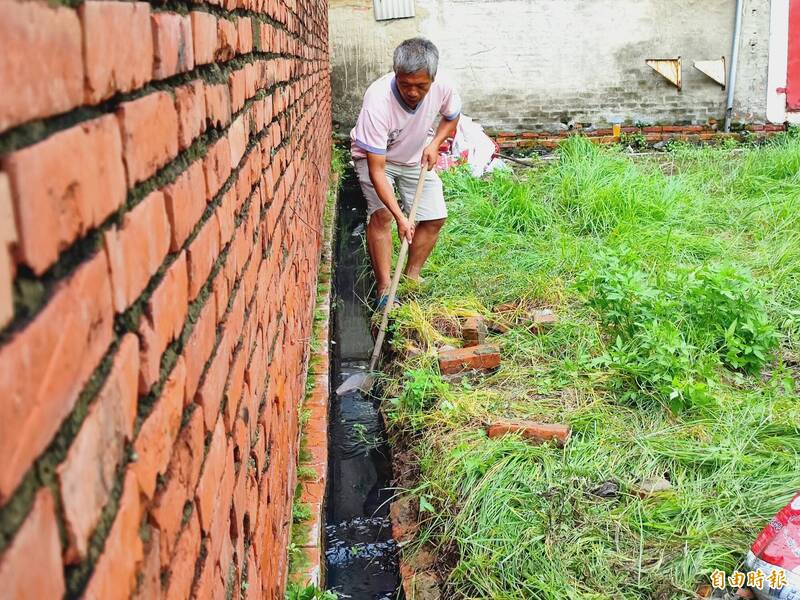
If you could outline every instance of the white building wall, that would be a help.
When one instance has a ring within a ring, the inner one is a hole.
[[[390,70],[392,49],[404,38],[422,34],[435,42],[441,51],[441,66],[454,79],[465,101],[465,111],[486,125],[498,129],[560,129],[576,122],[601,127],[618,118],[625,122],[704,124],[710,119],[724,120],[725,90],[691,66],[693,61],[730,57],[736,0],[416,0],[416,18],[375,22],[371,0],[330,0],[330,18],[334,96],[334,117],[340,130],[348,129],[356,117],[365,87],[379,75]],[[734,121],[762,122],[766,120],[770,17],[770,0],[745,0]],[[678,57],[683,58],[683,90],[679,91],[645,64],[645,59]]]

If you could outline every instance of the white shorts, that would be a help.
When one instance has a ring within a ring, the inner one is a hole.
[[[386,162],[385,171],[388,182],[398,193],[398,202],[407,216],[410,211],[419,178],[421,166],[405,166]],[[422,194],[415,219],[418,222],[447,218],[447,210],[443,194],[443,185],[437,174],[430,170],[426,176]],[[370,179],[367,159],[356,159],[354,162],[362,191],[367,201],[367,212],[368,216],[381,209],[386,207],[379,198]]]

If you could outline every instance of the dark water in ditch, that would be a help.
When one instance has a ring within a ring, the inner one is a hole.
[[[376,398],[353,392],[339,398],[334,392],[331,398],[330,461],[327,508],[326,547],[327,586],[341,597],[357,600],[392,600],[396,598],[399,582],[396,546],[391,537],[388,506],[392,476],[390,454]],[[335,299],[332,362],[333,390],[350,375],[366,370],[373,343],[370,328],[369,290],[370,278],[361,275],[368,262],[363,243],[366,203],[351,173],[345,181],[339,200],[334,270]]]

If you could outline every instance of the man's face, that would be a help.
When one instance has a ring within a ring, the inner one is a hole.
[[[425,97],[429,91],[433,82],[431,78],[425,70],[421,70],[410,74],[401,73],[396,75],[396,83],[401,96],[408,106],[415,108]]]

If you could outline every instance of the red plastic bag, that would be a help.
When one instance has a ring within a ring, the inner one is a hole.
[[[747,567],[752,571],[762,571],[765,581],[780,582],[784,584],[775,588],[765,584],[761,589],[756,588],[752,590],[761,599],[779,599],[783,600],[800,599],[800,493],[798,493],[764,528],[752,546],[746,561]]]

